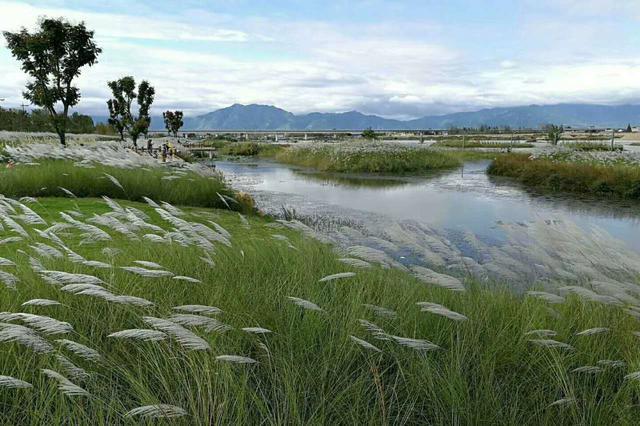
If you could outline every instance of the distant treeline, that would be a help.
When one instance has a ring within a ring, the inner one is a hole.
[[[476,128],[472,127],[461,127],[452,126],[448,128],[448,133],[452,135],[460,134],[473,133],[485,133],[489,134],[504,133],[517,133],[526,129],[514,129],[509,126],[494,126],[482,125]]]
[[[55,130],[53,126],[49,115],[45,110],[39,109],[35,109],[31,111],[24,111],[17,109],[6,109],[0,108],[0,130],[11,131],[40,132],[54,132]],[[85,115],[75,112],[67,118],[67,133],[94,133],[96,130],[93,120],[90,116]]]

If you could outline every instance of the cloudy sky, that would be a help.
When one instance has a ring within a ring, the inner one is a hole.
[[[296,113],[316,111],[335,112],[354,110],[395,118],[405,118],[498,106],[576,102],[616,104],[640,102],[640,0],[319,0],[121,1],[0,1],[0,31],[15,31],[21,27],[34,28],[39,16],[64,17],[74,22],[83,21],[92,29],[103,52],[96,66],[84,70],[78,84],[84,96],[77,109],[96,115],[106,115],[107,81],[127,75],[151,81],[157,93],[154,115],[167,108],[183,109],[190,116],[237,103],[272,104]],[[0,48],[0,97],[6,107],[19,105],[26,78],[3,44]]]

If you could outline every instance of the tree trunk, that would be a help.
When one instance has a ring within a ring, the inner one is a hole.
[[[66,147],[66,134],[63,132],[61,130],[58,134],[60,139],[60,143],[64,146]]]

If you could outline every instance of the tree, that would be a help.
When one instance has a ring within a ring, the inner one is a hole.
[[[175,137],[177,137],[178,132],[180,128],[184,125],[183,118],[183,111],[167,111],[163,113],[163,117],[166,128],[169,134],[171,134]]]
[[[129,75],[118,80],[108,82],[108,85],[112,92],[113,98],[107,101],[107,105],[109,110],[109,117],[108,122],[120,136],[120,140],[124,142],[124,133],[129,127],[131,123],[131,102],[136,98],[135,89],[135,79]]]
[[[80,101],[80,90],[72,84],[73,80],[80,75],[80,69],[85,66],[93,66],[102,50],[93,41],[94,32],[87,30],[83,22],[77,25],[73,25],[62,19],[44,19],[39,21],[39,30],[31,34],[24,28],[17,33],[3,32],[8,47],[14,57],[22,63],[22,69],[34,80],[27,83],[23,96],[32,103],[45,109],[49,113],[52,126],[59,137],[61,145],[66,145],[66,132],[69,109]],[[61,111],[57,104],[63,105]]]
[[[631,123],[629,123],[625,131],[627,133],[632,133],[632,128],[630,124]]]
[[[544,127],[544,131],[546,132],[549,143],[553,145],[557,145],[563,132],[564,131],[563,126],[559,126],[551,124],[549,124]]]
[[[107,102],[110,114],[109,122],[120,135],[123,141],[125,129],[131,138],[135,147],[137,147],[137,141],[141,134],[147,134],[150,125],[151,119],[149,115],[150,107],[153,102],[155,95],[155,90],[148,82],[143,80],[138,87],[137,95],[135,91],[136,87],[134,78],[130,75],[107,83],[111,89],[114,97]],[[138,113],[135,118],[131,111],[131,107],[134,99],[136,99],[138,106]]]
[[[377,136],[374,130],[370,127],[369,127],[362,132],[362,137],[366,138],[367,139],[376,139],[377,137]]]

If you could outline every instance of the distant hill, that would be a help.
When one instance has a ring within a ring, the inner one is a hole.
[[[622,128],[630,124],[635,125],[640,124],[640,105],[623,105],[615,106],[584,104],[532,105],[526,106],[493,108],[470,112],[464,112],[425,117],[413,120],[404,121],[383,118],[375,115],[366,115],[356,111],[340,113],[313,113],[302,115],[297,115],[277,107],[265,105],[247,105],[236,104],[197,117],[185,117],[184,130],[360,130],[370,127],[376,130],[400,130],[447,129],[452,127],[509,126],[513,128],[538,128],[545,124],[551,123],[584,128],[592,126]],[[152,130],[164,130],[162,117],[152,117]],[[107,117],[94,117],[95,122],[105,122]]]

